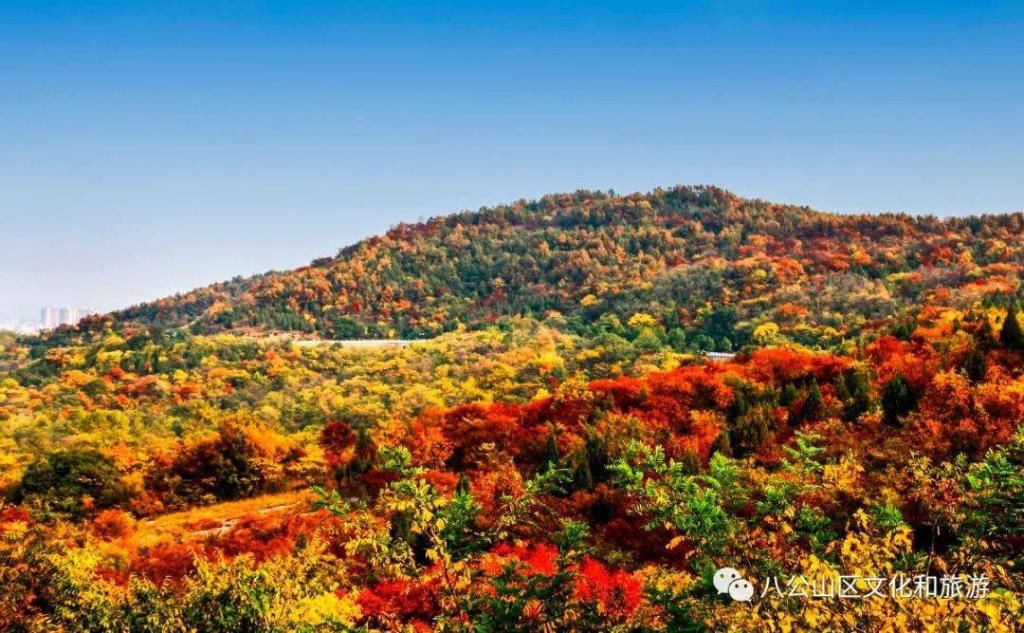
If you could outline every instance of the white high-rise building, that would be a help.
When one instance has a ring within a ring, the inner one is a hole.
[[[84,317],[93,313],[90,309],[83,309],[70,306],[60,307],[48,306],[42,308],[40,312],[39,327],[43,329],[49,329],[58,327],[62,325],[75,325]]]
[[[79,319],[79,313],[77,309],[73,307],[62,307],[59,312],[59,323],[62,325],[74,325]]]
[[[56,307],[52,306],[48,306],[41,309],[40,318],[40,325],[44,328],[50,328],[57,327],[60,323],[60,310]]]

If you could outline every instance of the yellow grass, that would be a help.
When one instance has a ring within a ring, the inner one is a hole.
[[[160,516],[154,519],[141,521],[137,524],[134,537],[139,546],[167,540],[190,540],[207,537],[230,529],[239,518],[248,515],[267,515],[300,512],[307,510],[313,494],[307,490],[299,490],[200,507]]]

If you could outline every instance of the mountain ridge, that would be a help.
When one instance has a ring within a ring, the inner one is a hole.
[[[430,336],[462,326],[475,327],[509,316],[561,314],[573,329],[591,329],[608,312],[624,318],[637,311],[650,311],[667,325],[709,336],[718,347],[732,348],[750,336],[760,320],[776,322],[780,306],[797,303],[802,291],[829,303],[804,308],[856,316],[860,323],[842,322],[822,314],[808,318],[814,327],[831,327],[842,336],[859,334],[864,323],[889,320],[914,301],[900,300],[910,292],[898,275],[940,276],[959,306],[986,299],[987,295],[1016,293],[1014,278],[999,266],[1018,266],[1024,259],[1020,246],[1012,243],[1024,226],[1021,213],[947,218],[901,214],[839,214],[738,196],[715,186],[678,186],[625,195],[584,190],[439,216],[417,223],[401,223],[382,233],[341,248],[336,256],[316,258],[306,266],[220,282],[87,320],[86,330],[112,322],[122,326],[188,327],[198,333],[239,330],[280,331],[327,338]],[[706,327],[711,314],[723,305],[737,310],[728,327]],[[991,238],[1005,245],[1000,253],[987,253]],[[851,310],[850,293],[865,300]],[[748,323],[743,332],[734,332],[736,323]]]

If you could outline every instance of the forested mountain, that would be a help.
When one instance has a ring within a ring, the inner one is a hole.
[[[583,191],[435,218],[420,224],[400,224],[382,236],[367,239],[303,268],[222,283],[115,313],[117,322],[190,327],[196,333],[249,329],[296,331],[327,338],[380,337],[426,337],[464,325],[477,328],[503,316],[562,314],[570,330],[584,334],[598,330],[602,319],[643,311],[654,316],[666,330],[694,348],[729,350],[747,343],[759,325],[797,342],[826,346],[869,329],[906,310],[933,302],[961,306],[1015,291],[1017,273],[1024,259],[1022,214],[946,219],[900,215],[837,215],[757,200],[746,200],[714,187],[678,187],[625,196]]]
[[[403,225],[302,269],[220,284],[32,337],[0,336],[0,631],[383,633],[800,631],[1017,631],[1024,608],[1024,332],[1019,316],[1024,229],[1021,214],[945,220],[904,216],[842,216],[739,198],[714,188],[678,188],[623,197],[583,192]],[[753,594],[721,591],[718,570],[739,574]],[[409,344],[298,339],[429,336]],[[738,350],[715,360],[695,351]],[[839,576],[853,579],[838,597]]]

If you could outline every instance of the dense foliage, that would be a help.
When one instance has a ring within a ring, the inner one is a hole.
[[[583,193],[402,226],[305,269],[210,287],[33,339],[0,337],[0,631],[820,631],[1015,630],[1024,616],[1024,337],[1018,317],[1021,216],[939,221],[933,218],[838,216],[738,199],[716,189],[678,189],[628,197]],[[945,577],[965,586],[983,576],[984,595],[850,600],[783,596],[766,592],[771,578],[801,577],[819,584],[840,575]],[[749,604],[718,594],[712,578],[719,567],[736,567],[758,590]],[[403,345],[334,343],[277,336],[288,329],[333,338],[443,334]],[[698,350],[735,349],[736,357],[709,361]]]
[[[742,199],[717,188],[682,187],[626,196],[584,191],[441,217],[419,224],[405,224],[299,269],[218,284],[114,314],[117,322],[188,327],[200,333],[234,330],[293,331],[340,339],[366,337],[427,337],[465,325],[477,328],[505,315],[532,315],[541,319],[552,309],[563,314],[573,332],[593,334],[610,314],[623,321],[636,312],[648,312],[669,332],[677,346],[727,351],[753,341],[780,336],[809,345],[831,345],[933,299],[959,308],[1017,290],[1017,273],[1024,259],[1022,214],[946,219],[900,215],[831,215],[803,208]]]

